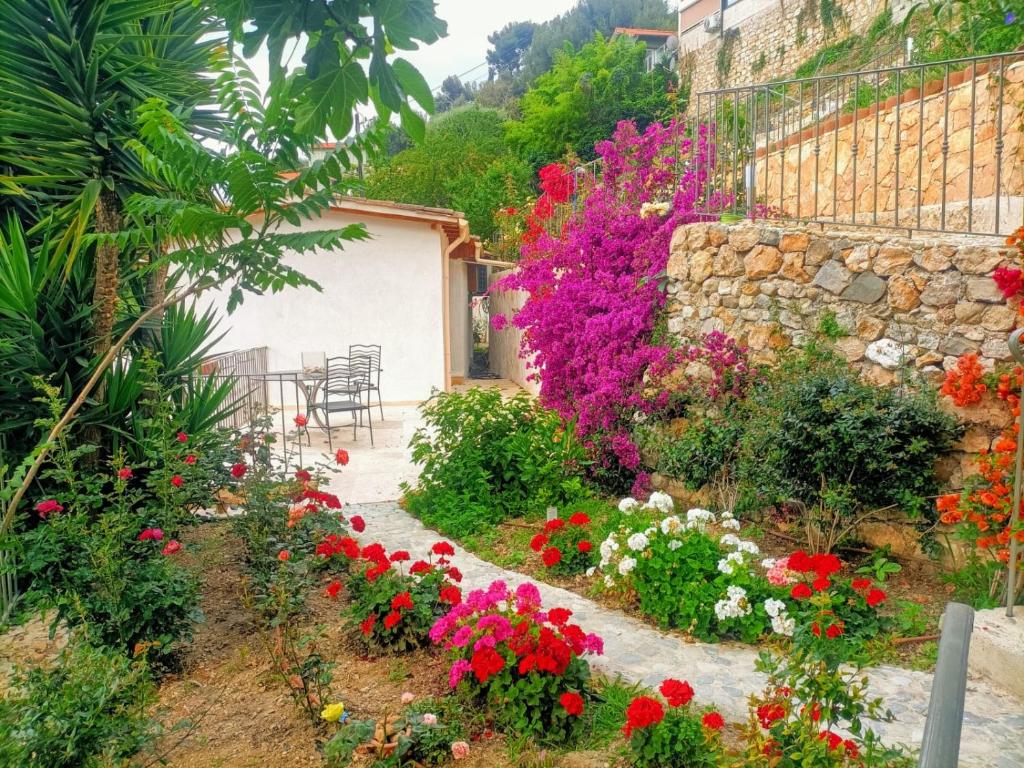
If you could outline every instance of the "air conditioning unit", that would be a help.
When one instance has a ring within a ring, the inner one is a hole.
[[[706,33],[716,33],[721,31],[722,27],[722,21],[721,12],[718,11],[706,17],[703,22],[703,28]]]

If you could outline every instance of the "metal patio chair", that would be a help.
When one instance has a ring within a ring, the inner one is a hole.
[[[367,397],[367,404],[370,405],[370,395],[375,392],[378,399],[378,405],[382,422],[384,418],[380,389],[381,359],[381,345],[351,344],[349,348],[349,356],[355,366],[367,373],[368,386],[365,390]]]
[[[311,410],[319,411],[322,415],[328,437],[329,449],[333,451],[331,415],[349,412],[352,416],[353,440],[357,439],[357,428],[362,426],[362,412],[366,411],[371,444],[374,448],[374,440],[372,422],[372,411],[368,402],[363,402],[363,393],[367,391],[369,381],[365,366],[358,364],[353,366],[353,361],[347,357],[331,357],[326,360],[325,376],[321,390],[322,398],[311,404]]]

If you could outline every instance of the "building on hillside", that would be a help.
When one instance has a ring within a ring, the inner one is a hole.
[[[651,73],[658,65],[663,65],[671,69],[677,65],[676,56],[679,46],[675,31],[625,27],[615,27],[612,36],[613,40],[619,37],[627,37],[644,43],[647,50],[645,61],[647,71]]]
[[[770,81],[791,76],[794,70],[827,44],[864,32],[889,7],[892,12],[892,23],[903,21],[915,0],[834,0],[827,15],[822,9],[825,5],[797,0],[681,0],[678,27],[679,60],[683,78],[689,77],[693,94],[724,87],[735,87]]]
[[[381,396],[385,403],[414,403],[428,398],[434,390],[446,390],[469,376],[472,351],[472,298],[487,284],[489,268],[509,265],[486,260],[479,238],[472,236],[463,213],[450,210],[343,196],[320,219],[304,221],[292,231],[340,228],[356,223],[365,223],[370,239],[347,243],[342,250],[296,255],[286,262],[319,284],[322,289],[286,289],[279,293],[248,297],[221,325],[226,332],[214,352],[266,347],[269,370],[299,369],[304,353],[345,356],[351,344],[379,344],[382,349]],[[205,298],[208,303],[226,310],[228,294],[222,291]]]

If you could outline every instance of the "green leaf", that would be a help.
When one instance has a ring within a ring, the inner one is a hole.
[[[433,96],[428,84],[422,75],[413,65],[403,58],[396,58],[392,63],[392,69],[399,84],[404,92],[413,98],[425,110],[429,113],[433,113],[435,108]]]

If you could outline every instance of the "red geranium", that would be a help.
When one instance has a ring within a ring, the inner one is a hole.
[[[301,428],[307,426],[308,420],[306,416],[302,414],[297,414],[294,418],[294,422],[297,426]]]
[[[149,541],[147,540],[159,541],[163,539],[164,534],[161,528],[147,528],[140,532],[137,538],[140,541]]]
[[[719,730],[724,727],[724,719],[721,714],[716,711],[709,711],[702,718],[702,725],[711,730]]]
[[[578,552],[585,553],[592,551],[592,543],[586,540],[582,540],[577,545]]]
[[[364,636],[368,636],[371,632],[377,620],[377,614],[372,614],[360,623],[360,631]]]
[[[439,601],[452,605],[457,605],[461,603],[462,599],[462,594],[460,589],[454,585],[450,585],[442,588],[439,592]]]
[[[132,478],[133,474],[131,468],[127,467],[123,467],[118,471],[118,475],[119,479],[124,480],[128,480]]]
[[[289,560],[291,556],[290,552],[287,550],[281,550],[278,554],[278,561],[285,562]]]
[[[408,591],[404,591],[392,598],[391,605],[392,610],[395,611],[402,609],[412,609],[414,604],[410,594]]]
[[[398,624],[401,618],[401,614],[396,611],[392,611],[385,616],[383,623],[385,629],[390,630],[396,625]]]
[[[589,524],[591,522],[589,517],[585,513],[577,512],[570,516],[569,521],[571,525],[581,526]]]
[[[162,550],[162,555],[172,555],[177,553],[181,550],[182,546],[178,541],[172,539],[166,544]]]
[[[325,596],[332,598],[336,598],[341,590],[342,586],[341,581],[335,580],[329,584],[325,590]]]
[[[869,606],[875,607],[883,602],[887,599],[887,594],[881,589],[876,588],[871,590],[866,597],[866,601]]]
[[[625,736],[629,738],[635,729],[648,727],[661,722],[664,718],[665,712],[661,703],[655,699],[645,696],[639,696],[630,703],[626,711],[626,723],[622,730]]]
[[[484,683],[503,669],[505,665],[504,658],[492,648],[484,647],[479,650],[475,651],[471,659],[471,668],[479,683]]]
[[[756,711],[757,717],[762,727],[768,730],[774,722],[783,718],[786,714],[786,709],[781,703],[775,702],[771,702],[759,706]]]
[[[177,440],[179,443],[183,443],[187,442],[188,438],[187,434],[179,431],[177,434]]]
[[[811,597],[813,593],[810,588],[806,583],[800,582],[795,584],[791,590],[791,596],[795,599],[802,599]]]
[[[364,531],[366,526],[365,521],[360,515],[356,515],[351,518],[350,522],[352,527],[355,532],[360,533]]]
[[[394,551],[389,558],[391,562],[403,562],[407,561],[411,559],[409,552],[402,550]]]
[[[542,560],[547,567],[552,567],[558,564],[562,558],[562,554],[560,550],[554,547],[549,547],[542,553]]]
[[[305,483],[311,481],[311,474],[307,471],[303,469],[295,471],[295,478],[300,481]]]
[[[533,536],[530,542],[530,548],[535,552],[541,552],[550,538],[546,534],[541,533]]]
[[[234,464],[231,468],[230,473],[234,478],[238,479],[242,478],[245,474],[247,470],[247,465],[241,462]]]
[[[659,690],[670,706],[675,707],[684,706],[690,702],[694,695],[694,691],[688,682],[674,679],[667,679],[662,682]]]
[[[449,557],[454,555],[455,551],[452,545],[447,542],[442,541],[434,544],[432,548],[432,552],[437,555],[444,557]]]
[[[410,575],[414,575],[424,573],[428,573],[432,570],[432,566],[425,561],[419,560],[412,564],[409,570]]]
[[[463,576],[461,572],[458,568],[452,566],[448,568],[446,573],[449,578],[454,581],[458,583],[462,581]]]
[[[570,692],[566,692],[561,695],[559,702],[568,715],[573,716],[578,716],[582,715],[584,708],[584,702],[582,697],[578,693]]]
[[[546,522],[545,527],[545,531],[549,533],[559,530],[565,526],[565,521],[558,518],[556,518]]]
[[[862,591],[868,589],[871,585],[871,580],[864,578],[860,578],[851,580],[851,587],[855,590]]]
[[[553,625],[561,627],[567,624],[572,615],[572,611],[565,608],[556,607],[551,609],[548,613],[548,621]]]
[[[839,624],[832,624],[827,628],[826,633],[826,637],[830,639],[834,639],[842,635],[845,632],[841,623]]]

